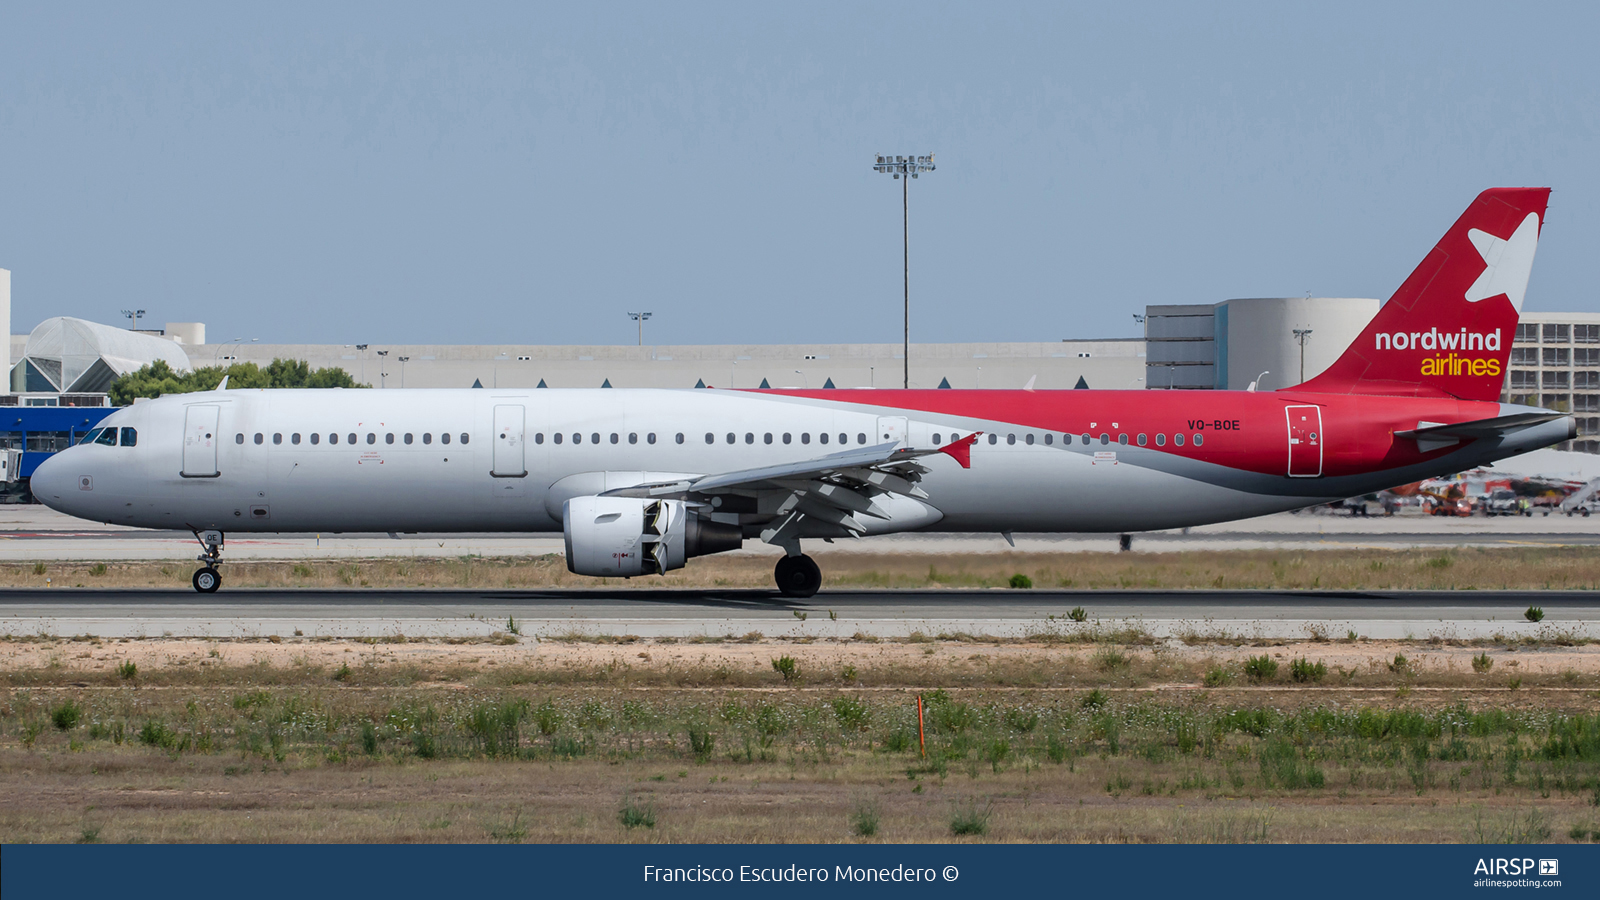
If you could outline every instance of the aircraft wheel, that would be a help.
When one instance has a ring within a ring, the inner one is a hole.
[[[213,593],[217,591],[222,583],[219,571],[211,566],[207,566],[195,571],[192,581],[195,591],[203,593]]]
[[[774,573],[776,584],[783,595],[793,597],[812,597],[821,586],[821,576],[820,567],[807,555],[798,556],[786,556],[777,563]]]

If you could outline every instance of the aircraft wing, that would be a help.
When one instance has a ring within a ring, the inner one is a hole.
[[[1569,414],[1555,411],[1542,411],[1523,413],[1451,424],[1419,422],[1417,429],[1395,432],[1396,437],[1433,441],[1444,441],[1492,437],[1516,431],[1535,425],[1566,418]]]
[[[708,475],[667,482],[641,484],[609,491],[604,496],[667,498],[710,503],[714,508],[737,509],[781,522],[771,530],[780,537],[810,535],[817,530],[803,523],[808,519],[825,524],[823,532],[854,535],[865,532],[856,515],[887,519],[889,514],[872,499],[885,494],[898,494],[922,500],[929,497],[917,484],[928,470],[918,459],[941,453],[952,457],[965,468],[970,468],[970,449],[980,433],[975,432],[962,439],[935,449],[908,449],[895,442],[847,450],[809,460]],[[729,496],[744,498],[744,504],[724,503]]]

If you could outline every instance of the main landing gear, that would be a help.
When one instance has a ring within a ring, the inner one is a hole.
[[[801,554],[781,558],[776,565],[774,575],[778,588],[785,596],[805,598],[813,596],[821,586],[821,572],[817,564],[808,556]]]
[[[195,590],[202,593],[214,593],[221,587],[221,577],[217,567],[222,563],[221,555],[225,537],[221,531],[210,530],[202,532],[191,528],[204,551],[196,558],[205,565],[194,573],[192,583]]]

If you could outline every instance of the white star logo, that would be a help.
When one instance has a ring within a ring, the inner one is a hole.
[[[1504,294],[1520,314],[1538,240],[1539,217],[1537,213],[1529,213],[1507,241],[1478,229],[1469,230],[1468,237],[1484,261],[1485,269],[1465,293],[1465,298],[1469,303]]]

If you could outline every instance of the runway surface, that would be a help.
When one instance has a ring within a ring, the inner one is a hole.
[[[1315,631],[1330,637],[1406,638],[1556,635],[1600,637],[1600,592],[1098,591],[921,590],[825,592],[800,601],[766,591],[454,590],[228,590],[208,597],[185,590],[27,590],[0,590],[0,634],[97,635],[103,637],[260,637],[274,634],[349,637],[488,637],[514,618],[524,636],[545,638],[570,634],[655,637],[742,636],[757,631],[768,637],[846,638],[858,633],[879,637],[965,633],[1012,637],[1139,625],[1159,637],[1307,638]],[[1528,623],[1522,613],[1531,605],[1545,610],[1543,623]],[[1081,605],[1090,617],[1085,625],[1071,622],[1068,612]]]

